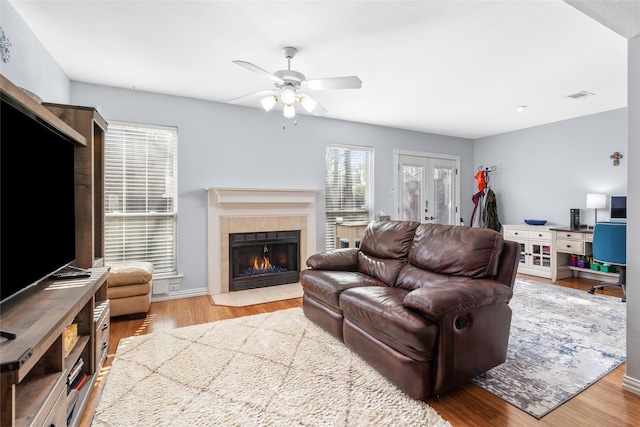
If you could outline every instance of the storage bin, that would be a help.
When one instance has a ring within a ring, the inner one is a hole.
[[[600,265],[596,263],[591,263],[590,265],[590,269],[592,270],[599,271],[600,269]]]
[[[612,265],[601,265],[599,269],[603,272],[615,273],[616,271],[616,267]]]
[[[588,264],[587,261],[583,260],[578,260],[577,265],[577,267],[582,268],[588,268]]]

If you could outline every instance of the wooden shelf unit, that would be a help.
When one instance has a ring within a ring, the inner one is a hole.
[[[80,396],[76,405],[70,425],[77,425],[84,410],[95,381],[104,361],[104,354],[96,352],[97,328],[95,314],[97,306],[108,306],[107,287],[108,267],[93,268],[91,278],[70,279],[54,281],[46,280],[3,303],[0,318],[2,328],[17,335],[16,339],[0,341],[1,413],[0,425],[5,426],[38,426],[56,424],[61,418],[66,426],[67,381],[68,373],[81,357],[85,364],[82,371],[88,379],[80,390]],[[63,343],[66,326],[77,323],[79,338],[68,355],[64,355]]]
[[[98,267],[104,265],[105,246],[104,239],[104,173],[105,140],[107,128],[107,123],[95,108],[49,103],[41,104],[61,120],[79,132],[86,140],[86,146],[77,146],[74,153],[75,159],[76,199],[76,258],[75,265],[82,268]]]
[[[34,426],[67,425],[66,409],[67,403],[67,379],[69,371],[81,356],[85,363],[83,371],[88,377],[80,393],[69,425],[75,426],[79,424],[89,396],[107,354],[109,337],[109,305],[106,282],[109,269],[104,266],[104,147],[107,124],[94,108],[56,104],[40,104],[0,73],[0,95],[8,104],[57,133],[74,142],[76,235],[76,258],[74,265],[83,268],[91,268],[92,278],[53,281],[45,280],[4,302],[0,307],[0,329],[18,334],[15,340],[0,339],[0,426]],[[77,323],[79,338],[71,352],[65,357],[63,347],[65,328],[71,323]]]

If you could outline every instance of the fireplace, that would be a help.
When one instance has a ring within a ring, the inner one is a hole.
[[[211,296],[226,294],[231,292],[230,279],[230,235],[238,233],[288,232],[293,231],[299,232],[298,254],[296,271],[299,272],[308,256],[317,252],[316,243],[316,198],[321,189],[265,189],[208,187],[207,220],[208,227],[207,240],[208,289]],[[268,292],[270,287],[256,289]]]
[[[242,233],[229,233],[229,291],[237,291],[298,282],[300,267],[300,230],[290,230],[288,231],[277,231]]]

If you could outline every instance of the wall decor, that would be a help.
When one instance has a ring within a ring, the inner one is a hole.
[[[613,159],[613,164],[614,166],[618,166],[619,164],[619,159],[623,158],[623,155],[616,151],[610,157],[610,159]]]
[[[0,25],[0,50],[3,62],[8,63],[10,60],[10,49],[9,49],[12,45],[9,38],[6,35],[3,28]]]

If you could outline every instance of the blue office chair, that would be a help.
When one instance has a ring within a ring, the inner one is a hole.
[[[594,294],[595,289],[602,289],[606,286],[620,286],[623,291],[623,297],[622,301],[626,302],[626,223],[602,222],[604,223],[596,223],[594,228],[592,248],[594,260],[603,263],[617,266],[619,271],[619,277],[617,282],[601,282],[600,284],[592,286],[588,292]]]

